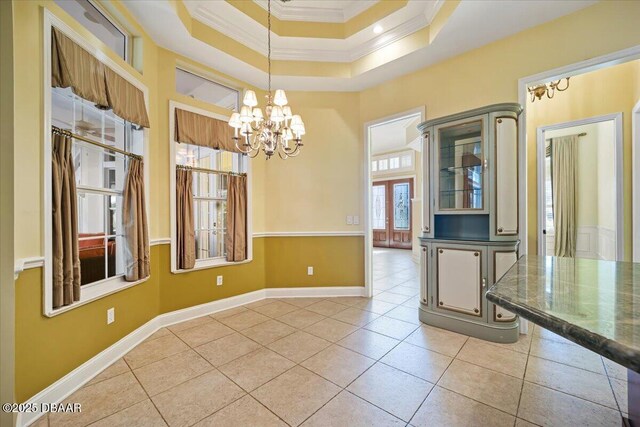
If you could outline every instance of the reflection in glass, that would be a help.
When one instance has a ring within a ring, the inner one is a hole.
[[[483,180],[483,156],[481,140],[482,128],[481,122],[477,121],[454,126],[440,130],[439,153],[440,168],[439,173],[439,200],[441,209],[483,209],[483,196],[482,192]]]

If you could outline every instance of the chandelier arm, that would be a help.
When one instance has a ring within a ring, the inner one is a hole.
[[[561,92],[567,90],[569,87],[569,81],[570,77],[566,77],[566,87],[562,89],[560,89],[559,84],[562,81],[560,80],[559,79],[558,83],[555,88],[556,89]]]

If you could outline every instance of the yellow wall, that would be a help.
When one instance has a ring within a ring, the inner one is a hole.
[[[640,32],[637,25],[640,14],[640,2],[606,1],[522,32],[434,65],[364,91],[360,93],[360,120],[366,122],[425,105],[427,120],[494,103],[518,101],[518,79],[563,66],[639,45],[640,41]],[[528,220],[529,253],[536,253],[536,223],[535,138],[527,140],[528,150],[527,181],[528,189],[527,212]],[[630,188],[631,170],[630,152],[625,151],[625,188]],[[630,192],[625,190],[625,232],[631,233],[629,222]],[[629,247],[625,252],[628,258],[630,254]]]
[[[640,79],[639,66],[640,60],[634,61],[572,77],[570,81],[570,88],[566,91],[555,95],[553,99],[546,99],[527,103],[527,132],[529,164],[528,173],[529,211],[528,225],[529,243],[529,251],[533,253],[537,251],[537,209],[536,131],[538,127],[620,112],[623,113],[623,159],[624,235],[628,236],[625,240],[625,260],[631,260],[632,250],[631,210],[632,206],[631,159],[632,150],[631,119],[631,111],[638,99],[633,92]],[[581,215],[582,223],[586,225],[592,219]]]

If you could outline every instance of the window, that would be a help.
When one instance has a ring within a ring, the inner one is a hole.
[[[181,94],[233,111],[238,111],[239,99],[239,91],[207,79],[195,74],[176,67],[176,91]]]
[[[415,151],[412,150],[408,150],[403,152],[397,152],[386,154],[377,155],[373,157],[372,164],[377,166],[372,167],[372,172],[376,172],[379,174],[386,174],[402,172],[410,172],[414,171],[414,167]]]
[[[194,218],[196,242],[196,260],[207,260],[226,257],[225,243],[227,202],[227,176],[223,174],[200,171],[193,171]],[[175,161],[176,165],[190,166],[209,170],[241,173],[246,172],[246,158],[240,154],[182,143],[177,145]]]
[[[554,222],[553,203],[553,199],[551,161],[551,157],[545,157],[545,222],[545,226],[547,234],[554,234]]]
[[[173,118],[170,122],[171,148],[171,167],[187,166],[193,168],[191,172],[193,180],[193,213],[196,253],[195,269],[208,268],[235,263],[226,260],[227,202],[228,175],[219,172],[246,173],[250,182],[249,158],[242,154],[184,143],[179,143],[174,140],[175,130],[175,122]],[[192,270],[182,270],[178,268],[175,246],[176,230],[175,171],[173,174],[171,194],[172,230],[172,249],[171,270],[175,273]],[[170,117],[175,118],[176,108],[227,122],[229,119],[214,113],[172,101],[170,105]],[[251,220],[247,217],[247,261],[252,260],[252,245]],[[251,213],[251,198],[247,197],[247,211]],[[247,190],[250,196],[250,186]]]
[[[378,163],[375,159],[373,162],[372,160],[372,166],[371,168],[372,172],[377,172],[378,168]]]
[[[78,215],[78,234],[81,271],[81,286],[89,285],[109,278],[123,276],[125,264],[122,217],[122,194],[127,171],[129,157],[74,138],[72,149],[76,179]],[[116,116],[111,110],[102,110],[74,94],[71,89],[51,88],[51,115],[52,125],[58,127],[108,146],[112,146],[139,155],[143,155],[143,129]]]
[[[125,61],[129,61],[128,54],[128,35],[117,25],[91,1],[87,0],[55,0],[55,3],[68,13],[93,34],[110,48]]]
[[[389,169],[399,169],[400,167],[400,158],[398,157],[391,157],[389,160]]]

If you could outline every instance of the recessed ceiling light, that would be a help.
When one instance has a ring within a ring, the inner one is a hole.
[[[373,30],[375,34],[379,34],[383,32],[383,28],[380,24],[374,26]]]

